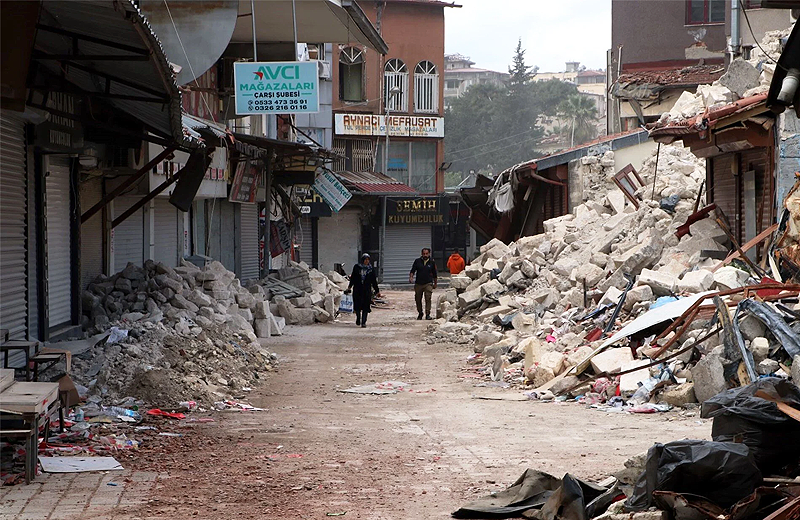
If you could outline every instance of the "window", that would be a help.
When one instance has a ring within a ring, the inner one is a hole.
[[[364,66],[364,54],[362,50],[355,47],[346,47],[341,50],[339,58],[339,95],[341,100],[356,102],[364,100],[363,76]]]
[[[385,66],[385,105],[388,111],[395,112],[408,112],[408,71],[406,65],[400,59],[390,59]]]
[[[458,89],[460,85],[461,81],[456,79],[449,79],[445,81],[447,90],[448,89]]]
[[[686,25],[699,24],[724,23],[725,19],[726,0],[686,0]]]
[[[435,113],[438,111],[439,89],[439,76],[435,65],[429,61],[422,61],[415,66],[414,79],[414,108],[416,112],[429,113]]]
[[[436,143],[424,141],[391,141],[389,146],[388,169],[387,175],[416,189],[422,194],[436,193],[436,177],[437,173],[436,152]],[[383,169],[383,154],[385,150],[385,141],[379,141],[378,146],[376,169]]]

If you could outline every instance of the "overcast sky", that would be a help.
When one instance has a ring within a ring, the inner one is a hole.
[[[511,61],[518,39],[521,37],[527,65],[538,65],[541,72],[555,72],[564,71],[566,61],[579,61],[591,69],[605,69],[606,53],[611,44],[611,0],[455,0],[462,8],[445,8],[446,24],[446,40],[445,49],[447,54],[457,53],[470,57],[476,67],[506,72]]]

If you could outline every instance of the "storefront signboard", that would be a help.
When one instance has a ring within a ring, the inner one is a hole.
[[[315,60],[305,62],[234,62],[235,103],[237,115],[307,113],[319,112],[319,88],[318,65]]]
[[[389,137],[409,137],[444,138],[444,117],[393,115],[353,114],[335,114],[335,134],[340,135],[386,136],[388,127]]]
[[[449,205],[446,198],[442,197],[410,197],[406,198],[391,198],[387,199],[387,224],[414,225],[446,225],[449,212]]]

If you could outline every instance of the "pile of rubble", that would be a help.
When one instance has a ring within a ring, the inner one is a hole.
[[[525,385],[539,390],[531,395],[540,399],[579,398],[587,405],[622,406],[650,412],[703,401],[725,389],[742,361],[750,373],[738,379],[744,384],[768,373],[800,381],[800,362],[793,364],[794,356],[800,354],[799,323],[791,308],[781,305],[781,298],[797,297],[788,285],[776,284],[765,294],[776,303],[741,304],[732,328],[714,330],[718,318],[710,294],[720,293],[729,308],[763,294],[749,289],[759,283],[764,274],[739,261],[721,262],[731,247],[724,221],[718,224],[714,214],[695,213],[695,207],[704,207],[697,193],[705,177],[704,164],[682,146],[662,146],[655,176],[656,156],[646,159],[641,172],[645,187],[637,191],[638,208],[616,187],[579,205],[573,213],[545,222],[545,233],[522,238],[507,245],[495,239],[486,244],[462,274],[451,278],[450,287],[438,300],[437,322],[428,328],[428,342],[473,343],[475,354],[469,362],[483,364],[482,371],[493,379]],[[682,317],[682,312],[697,300],[703,313]],[[583,158],[583,165],[602,164],[606,156]],[[622,325],[634,327],[630,332],[608,339]],[[787,335],[793,335],[798,350],[786,346]],[[788,320],[785,331],[777,332],[775,322]],[[629,344],[621,348],[610,348],[627,340]],[[674,319],[677,325],[665,331]]]
[[[782,49],[781,40],[787,38],[791,32],[791,28],[784,30],[767,32],[762,40],[761,45],[754,48],[748,61],[739,57],[731,62],[726,73],[711,85],[699,85],[695,93],[687,92],[683,93],[670,111],[663,114],[659,122],[661,124],[686,120],[703,113],[707,110],[714,110],[743,98],[765,93],[768,91],[775,70],[777,57],[781,55]]]
[[[99,395],[113,397],[136,396],[150,403],[166,406],[187,400],[211,402],[257,384],[261,372],[273,370],[275,359],[260,343],[258,339],[281,334],[286,324],[308,324],[331,321],[348,280],[334,272],[328,277],[302,263],[293,263],[272,276],[245,286],[219,262],[213,262],[201,268],[185,261],[175,268],[148,260],[141,268],[130,264],[122,271],[110,277],[100,276],[82,293],[85,328],[94,333],[110,332],[107,338],[75,357],[73,373],[75,380]]]

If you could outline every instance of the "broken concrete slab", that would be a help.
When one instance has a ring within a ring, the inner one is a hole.
[[[596,374],[621,370],[622,366],[629,364],[634,360],[630,349],[625,347],[617,348],[612,347],[594,356],[591,361],[591,365]]]

